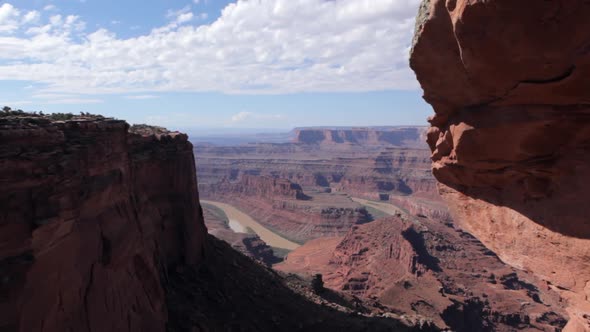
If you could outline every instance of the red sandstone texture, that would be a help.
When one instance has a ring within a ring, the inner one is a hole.
[[[424,98],[434,106],[435,114],[427,137],[432,153],[434,174],[441,183],[440,190],[458,221],[505,261],[517,267],[534,273],[562,291],[562,296],[569,300],[571,321],[566,329],[570,331],[590,330],[590,206],[586,200],[590,195],[590,96],[590,51],[590,3],[580,0],[562,1],[462,0],[430,0],[422,2],[411,59],[411,64],[424,90]]]
[[[567,316],[557,293],[549,289],[546,283],[531,275],[508,266],[472,236],[452,226],[428,219],[412,220],[405,217],[389,217],[366,224],[354,226],[344,238],[322,238],[311,241],[289,254],[285,262],[274,267],[281,271],[308,275],[322,273],[327,286],[366,299],[372,299],[403,314],[419,315],[430,320],[440,328],[450,328],[454,331],[558,331],[566,324]]]
[[[164,331],[168,313],[162,277],[169,266],[198,263],[202,259],[206,233],[199,207],[192,146],[185,135],[172,133],[143,136],[128,133],[128,125],[123,121],[104,119],[82,119],[64,122],[52,122],[43,118],[1,117],[0,122],[0,270],[0,331]]]

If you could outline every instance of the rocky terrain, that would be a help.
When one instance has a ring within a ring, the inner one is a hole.
[[[366,209],[359,204],[341,195],[317,192],[313,196],[308,196],[299,185],[284,179],[262,176],[244,175],[238,181],[232,182],[225,180],[220,183],[200,187],[203,193],[203,198],[210,199],[231,204],[237,207],[274,232],[288,239],[301,243],[313,238],[345,234],[352,225],[369,222],[372,218]]]
[[[207,252],[211,253],[200,266],[171,271],[169,277],[168,305],[172,309],[168,331],[350,331],[439,331],[426,320],[416,315],[399,315],[373,301],[367,301],[327,290],[318,295],[313,293],[309,281],[293,276],[281,276],[277,272],[255,263],[232,249],[226,243],[211,237],[207,243]]]
[[[2,185],[0,198],[0,331],[164,331],[168,317],[163,279],[168,267],[198,263],[203,259],[206,233],[199,207],[192,149],[186,135],[168,132],[164,134],[144,136],[128,133],[129,126],[123,121],[101,118],[81,117],[66,121],[53,121],[44,117],[4,116],[0,118],[0,181]]]
[[[527,273],[515,269],[500,261],[498,257],[470,235],[452,226],[424,218],[399,215],[381,219],[364,225],[354,226],[345,237],[323,238],[311,241],[289,254],[285,262],[274,267],[279,270],[306,276],[322,273],[327,287],[364,299],[373,299],[399,313],[424,317],[440,328],[449,328],[455,331],[512,331],[517,330],[560,331],[567,322],[567,316],[558,294],[550,289],[547,283]]]
[[[441,191],[457,221],[509,264],[535,274],[546,281],[569,301],[570,322],[567,331],[590,331],[590,207],[587,203],[590,179],[590,116],[588,89],[590,85],[589,21],[590,7],[587,1],[575,0],[564,4],[558,1],[453,1],[431,0],[422,3],[410,62],[424,90],[424,99],[434,106],[435,113],[428,134],[428,142],[432,150],[434,174],[441,184]]]
[[[184,134],[143,126],[137,135],[124,121],[92,116],[68,116],[61,122],[50,117],[21,113],[0,115],[1,192],[0,237],[0,331],[169,331],[226,330],[341,331],[344,327],[352,331],[427,331],[432,329],[417,317],[402,317],[334,292],[318,296],[311,292],[308,281],[292,277],[284,278],[208,235],[199,204],[192,147]]]
[[[374,219],[349,197],[355,197],[390,202],[415,215],[423,215],[443,221],[451,220],[447,208],[442,202],[437,191],[436,182],[431,173],[429,153],[426,149],[394,146],[398,144],[414,146],[424,132],[421,127],[390,129],[348,129],[302,128],[294,130],[299,136],[294,143],[274,144],[261,143],[237,146],[196,145],[195,149],[199,179],[199,189],[202,196],[208,199],[226,202],[238,207],[262,223],[288,238],[301,242],[321,236],[340,236],[345,234],[351,225],[367,222]],[[327,132],[344,137],[352,135],[348,140],[326,140]],[[312,142],[308,139],[300,139],[301,135],[325,137]]]

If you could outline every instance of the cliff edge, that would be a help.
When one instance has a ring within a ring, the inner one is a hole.
[[[590,206],[587,202],[590,192],[590,82],[587,78],[590,73],[590,2],[579,0],[568,1],[566,5],[559,1],[465,0],[424,0],[421,5],[410,62],[424,91],[424,99],[434,107],[435,112],[428,135],[428,142],[432,150],[433,171],[440,184],[440,191],[458,222],[510,265],[532,272],[546,280],[570,302],[570,322],[565,330],[576,331],[590,330]]]
[[[0,116],[0,291],[0,331],[164,331],[168,321],[164,285],[168,267],[198,263],[203,258],[206,232],[199,206],[192,145],[183,134],[164,132],[140,135],[128,132],[129,126],[124,121],[92,117],[81,117],[66,121],[52,121],[44,117]]]

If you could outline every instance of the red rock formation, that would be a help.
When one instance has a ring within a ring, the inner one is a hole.
[[[352,145],[345,149],[339,149],[324,145],[317,147],[299,144],[259,144],[250,146],[232,147],[215,147],[198,145],[195,149],[199,178],[200,194],[209,195],[209,191],[218,191],[222,188],[228,188],[226,179],[237,183],[243,176],[258,175],[285,179],[302,185],[311,197],[313,191],[340,192],[365,199],[389,201],[417,215],[424,215],[445,221],[449,219],[448,209],[442,202],[431,169],[430,152],[425,149],[417,149],[362,145]],[[237,191],[256,191],[252,185]]]
[[[274,267],[282,271],[309,274],[322,273],[327,287],[346,292],[364,299],[372,298],[402,313],[418,315],[428,318],[441,328],[448,327],[455,331],[500,331],[529,330],[556,331],[566,324],[565,312],[557,293],[548,289],[546,284],[540,280],[510,267],[503,263],[490,251],[470,235],[436,221],[425,219],[411,221],[396,217],[390,217],[362,225],[354,226],[344,238],[322,238],[311,241],[289,254],[286,261]]]
[[[370,221],[370,216],[366,209],[349,199],[341,196],[334,196],[327,194],[317,194],[312,197],[305,194],[299,185],[284,179],[262,176],[244,175],[237,181],[231,181],[225,180],[219,183],[199,186],[203,198],[227,203],[235,206],[271,230],[289,239],[302,242],[315,238],[325,236],[337,236],[345,234],[352,225]]]
[[[434,174],[441,183],[441,191],[461,224],[510,264],[535,273],[563,291],[563,296],[570,300],[572,320],[568,330],[589,330],[590,296],[590,206],[587,202],[590,192],[590,101],[588,77],[590,73],[590,3],[581,0],[561,1],[463,0],[431,0],[423,2],[418,19],[411,64],[424,90],[426,100],[433,105],[436,115],[432,118],[427,140],[432,150]]]
[[[40,118],[2,117],[0,121],[0,265],[0,330],[19,331],[164,331],[168,313],[161,278],[167,267],[177,264],[192,264],[201,261],[206,233],[199,207],[192,146],[185,135],[171,134],[144,137],[127,133],[128,125],[123,121],[103,119],[55,122]]]
[[[230,192],[236,195],[253,196],[268,200],[272,200],[278,198],[300,200],[305,200],[310,198],[304,194],[300,185],[291,182],[285,179],[263,176],[243,175],[240,180],[236,182],[232,182],[226,179],[220,183],[211,186],[206,192],[214,196]]]

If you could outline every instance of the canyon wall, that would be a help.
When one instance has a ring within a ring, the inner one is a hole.
[[[428,133],[428,142],[432,150],[433,172],[440,184],[440,191],[458,222],[507,262],[521,269],[533,272],[559,290],[570,303],[570,331],[590,330],[590,206],[587,201],[590,196],[590,131],[590,20],[590,3],[581,0],[561,1],[509,0],[478,1],[456,0],[424,0],[421,5],[411,57],[411,65],[424,91],[424,99],[433,105],[436,114],[429,120],[432,126]]]
[[[344,235],[352,225],[371,221],[370,216],[366,209],[349,199],[338,195],[331,195],[327,193],[317,193],[312,197],[307,195],[299,185],[288,180],[269,176],[260,176],[243,174],[237,181],[230,181],[226,179],[216,184],[200,184],[199,188],[203,198],[228,203],[238,208],[274,232],[288,239],[302,243],[310,239],[325,236]]]
[[[450,219],[448,211],[439,196],[436,181],[432,175],[430,153],[427,149],[401,148],[382,145],[373,146],[360,144],[354,145],[330,145],[292,144],[260,144],[230,147],[218,147],[198,144],[195,148],[199,178],[199,188],[202,195],[209,196],[213,192],[225,190],[228,197],[235,188],[237,197],[245,190],[228,184],[232,182],[240,182],[242,177],[257,176],[288,180],[301,186],[311,196],[318,191],[348,194],[352,196],[374,200],[389,201],[417,215],[424,215],[446,221]]]
[[[171,133],[144,136],[128,133],[129,126],[123,121],[100,118],[82,118],[73,121],[55,122],[39,117],[0,117],[0,276],[0,330],[19,331],[164,331],[168,318],[165,293],[162,285],[166,282],[167,267],[198,263],[204,255],[206,232],[199,207],[192,146],[186,135]]]
[[[308,144],[326,144],[330,145],[339,144],[353,144],[383,146],[412,147],[419,147],[424,148],[424,140],[426,131],[426,127],[395,127],[387,128],[298,128],[294,130],[295,137],[293,143]]]

